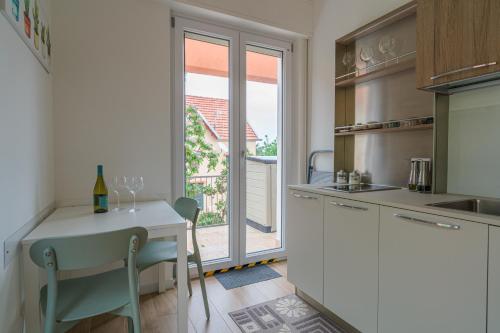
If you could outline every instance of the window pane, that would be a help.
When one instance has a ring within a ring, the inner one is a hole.
[[[246,168],[246,252],[250,253],[281,248],[282,231],[281,224],[281,180],[281,140],[280,135],[282,114],[281,109],[282,60],[283,52],[255,46],[248,45],[246,49],[246,147],[247,151]]]
[[[229,171],[230,134],[229,85],[229,41],[192,33],[185,33],[185,162],[185,192],[187,196],[196,199],[201,210],[198,221],[196,236],[202,260],[206,261],[225,258],[229,257],[230,216],[229,211]],[[188,230],[188,249],[193,252],[193,244],[190,230]]]

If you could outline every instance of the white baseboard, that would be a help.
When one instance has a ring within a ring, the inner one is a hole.
[[[4,269],[21,253],[21,242],[23,238],[27,235],[42,221],[55,210],[55,203],[53,202],[47,206],[23,225],[19,229],[6,239],[4,241],[3,245],[4,257],[4,261],[3,265]]]
[[[143,295],[154,293],[157,293],[158,291],[158,283],[148,283],[146,284],[141,284],[140,289],[140,294]],[[174,288],[175,284],[174,285],[174,280],[167,280],[166,283],[166,290]]]

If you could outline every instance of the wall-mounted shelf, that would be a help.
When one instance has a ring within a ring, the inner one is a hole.
[[[370,174],[372,182],[403,186],[407,183],[410,165],[405,162],[416,156],[433,157],[433,145],[432,140],[435,130],[433,114],[434,98],[432,94],[417,90],[415,85],[416,51],[416,15],[417,1],[412,1],[336,40],[335,55],[335,75],[332,79],[335,91],[334,118],[335,127],[334,134],[334,171],[360,169]]]
[[[403,127],[383,128],[369,129],[335,133],[335,136],[348,136],[366,134],[385,133],[398,132],[407,131],[424,130],[433,129],[433,124],[421,124],[423,125],[407,126]]]
[[[413,51],[397,57],[372,65],[362,69],[358,69],[355,71],[335,77],[335,87],[346,87],[372,80],[385,76],[404,71],[415,67],[416,64],[415,51]]]
[[[431,129],[433,128],[434,118],[433,116],[427,116],[423,117],[417,117],[405,119],[385,121],[386,122],[371,122],[363,124],[360,123],[355,125],[341,126],[335,128],[335,136],[348,136],[362,134],[383,133],[420,130]]]

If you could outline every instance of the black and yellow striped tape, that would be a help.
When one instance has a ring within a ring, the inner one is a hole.
[[[259,265],[264,265],[274,263],[279,261],[280,259],[275,258],[277,259],[272,259],[259,261],[254,263],[250,263],[243,265],[238,265],[233,267],[210,271],[204,273],[204,276],[207,277],[213,276],[215,274],[224,273],[228,272],[232,270],[240,270],[244,268],[250,268]]]

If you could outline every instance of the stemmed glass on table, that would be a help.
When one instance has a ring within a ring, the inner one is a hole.
[[[144,181],[142,176],[129,176],[131,177],[123,176],[115,176],[112,182],[111,189],[116,197],[116,207],[112,209],[113,212],[117,212],[122,210],[125,208],[121,208],[120,201],[120,191],[128,191],[132,195],[133,199],[133,207],[128,210],[132,214],[140,210],[136,207],[136,194],[144,189]]]
[[[126,185],[126,186],[129,192],[133,197],[133,208],[129,209],[129,212],[132,213],[139,211],[139,210],[136,206],[136,194],[144,189],[144,181],[142,176],[134,176],[127,178]]]
[[[115,195],[116,197],[116,207],[111,210],[115,212],[123,210],[123,208],[121,208],[120,201],[120,191],[126,189],[127,178],[124,176],[115,176],[112,182],[111,189]]]

